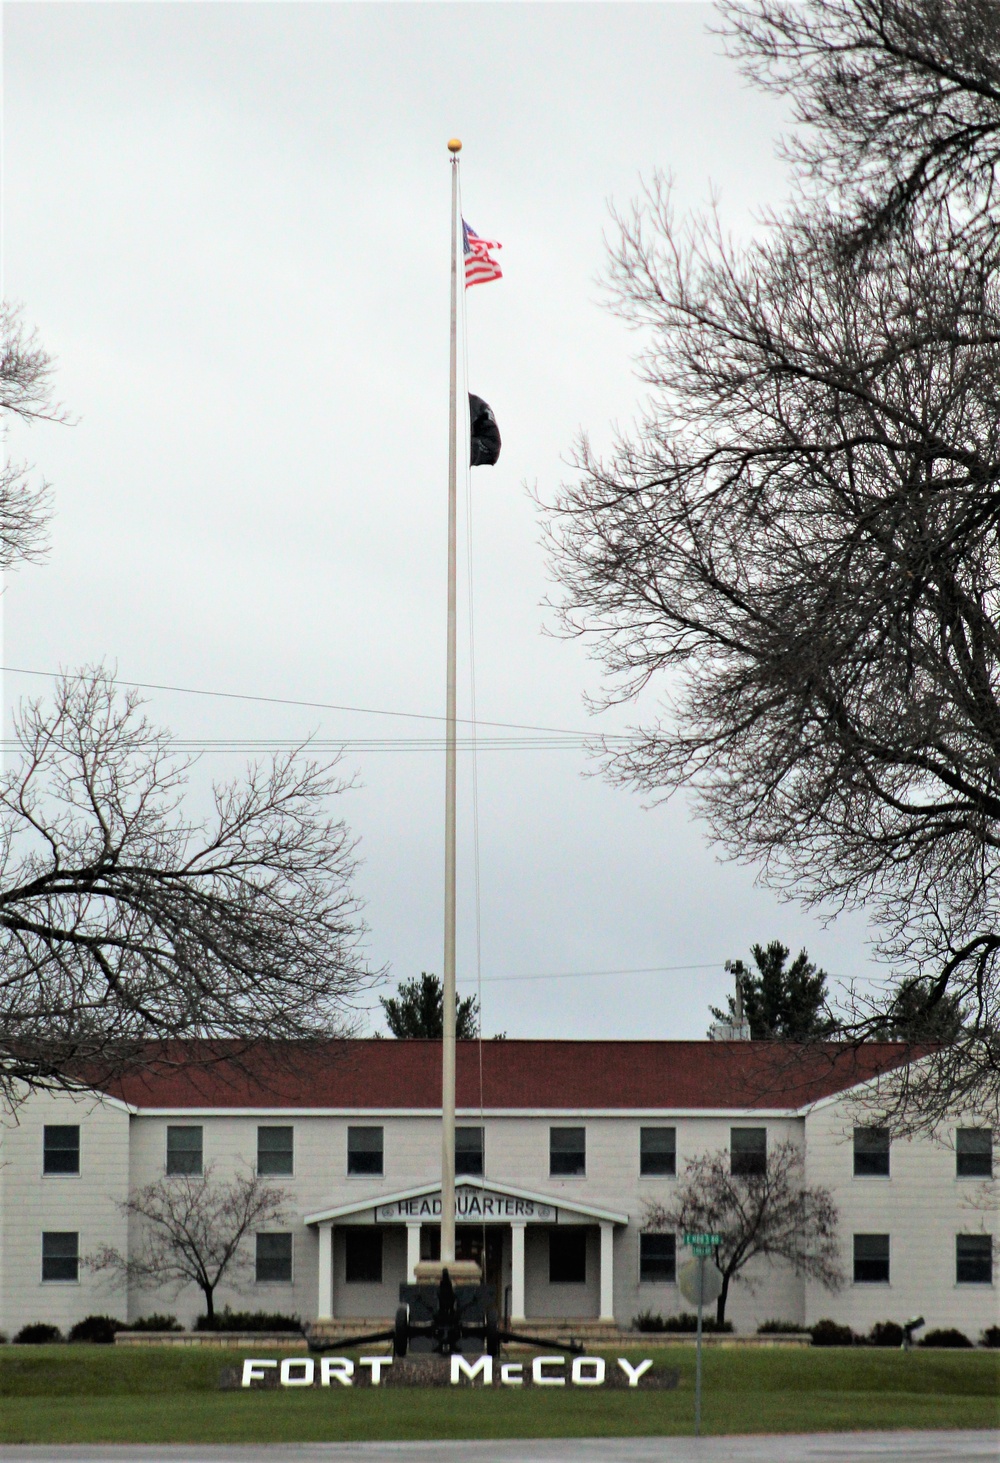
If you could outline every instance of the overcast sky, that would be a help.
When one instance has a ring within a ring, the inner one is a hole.
[[[49,562],[8,577],[4,606],[4,664],[40,672],[106,661],[126,680],[436,716],[444,712],[448,350],[449,136],[461,137],[464,213],[477,232],[502,241],[503,280],[468,292],[469,385],[494,406],[505,443],[499,466],[472,474],[478,716],[485,721],[591,730],[582,697],[601,683],[581,647],[546,635],[546,567],[529,485],[548,495],[565,475],[574,433],[585,427],[600,445],[641,400],[631,358],[638,342],[601,306],[599,284],[610,200],[625,205],[655,168],[672,171],[683,204],[699,206],[716,187],[727,222],[741,231],[788,187],[773,145],[784,121],[778,104],[748,90],[708,29],[709,5],[555,4],[4,4],[4,285],[59,360],[58,391],[78,420],[72,428],[35,427],[26,447],[57,491]],[[846,977],[871,970],[860,917],[828,927],[754,885],[753,871],[720,864],[681,800],[654,811],[589,774],[580,749],[502,750],[479,754],[484,1028],[521,1036],[699,1037],[729,984],[722,962],[776,936]],[[370,958],[395,980],[442,967],[443,762],[439,750],[348,748],[343,767],[358,780],[341,809],[359,839]],[[184,739],[419,738],[435,735],[435,722],[150,690],[151,713]],[[475,976],[470,757],[460,764],[459,980]],[[679,966],[705,968],[528,982],[512,976]],[[7,671],[4,704],[45,690],[45,680]],[[468,617],[462,589],[460,712],[469,714]],[[202,765],[218,776],[238,772],[243,754],[208,752]]]

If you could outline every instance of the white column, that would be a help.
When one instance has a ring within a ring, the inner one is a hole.
[[[525,1320],[525,1240],[526,1224],[514,1222],[511,1226],[511,1322],[516,1323]]]
[[[609,1222],[601,1222],[600,1230],[600,1320],[614,1321],[613,1239],[614,1235],[613,1224]]]
[[[318,1234],[319,1246],[317,1320],[331,1319],[333,1314],[332,1299],[333,1269],[333,1244],[332,1237],[333,1225],[329,1224],[320,1224]]]
[[[419,1221],[414,1223],[407,1223],[407,1281],[411,1284],[416,1283],[416,1267],[420,1259],[420,1246],[421,1226]]]

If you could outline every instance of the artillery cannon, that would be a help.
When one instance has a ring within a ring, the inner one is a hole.
[[[539,1338],[501,1326],[488,1288],[481,1285],[452,1284],[448,1269],[443,1268],[439,1284],[405,1284],[400,1286],[400,1302],[392,1329],[329,1341],[308,1338],[309,1350],[315,1352],[338,1351],[351,1346],[392,1341],[394,1357],[405,1357],[414,1341],[436,1354],[447,1355],[462,1351],[465,1341],[478,1341],[483,1352],[493,1357],[498,1356],[502,1345],[513,1342],[549,1349],[553,1344],[552,1338]],[[582,1354],[583,1345],[572,1339],[559,1344],[571,1354]]]

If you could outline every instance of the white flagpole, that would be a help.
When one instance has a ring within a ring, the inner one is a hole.
[[[445,905],[443,996],[441,1241],[441,1265],[455,1264],[455,1104],[456,1080],[456,813],[457,553],[457,330],[458,274],[457,242],[458,178],[460,140],[454,139],[448,142],[452,168],[449,453],[446,756]]]

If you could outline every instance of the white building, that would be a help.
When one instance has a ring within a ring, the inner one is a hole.
[[[681,1238],[644,1233],[645,1201],[667,1199],[691,1157],[725,1148],[737,1166],[757,1163],[770,1146],[790,1139],[803,1150],[806,1183],[830,1188],[839,1209],[844,1288],[832,1294],[777,1265],[761,1265],[731,1293],[728,1315],[742,1332],[770,1318],[809,1324],[826,1315],[864,1332],[876,1321],[923,1315],[929,1326],[956,1326],[972,1338],[999,1320],[994,1277],[998,1216],[989,1203],[993,1134],[961,1119],[933,1139],[899,1140],[864,1126],[855,1101],[866,1080],[895,1053],[887,1046],[789,1063],[787,1048],[748,1042],[497,1041],[482,1044],[470,1043],[458,1044],[458,1244],[460,1256],[480,1258],[500,1312],[517,1321],[604,1317],[626,1328],[641,1310],[669,1315],[686,1308],[675,1285]],[[390,1317],[418,1258],[436,1256],[440,1207],[440,1045],[432,1042],[369,1039],[306,1051],[277,1049],[209,1067],[168,1067],[110,1092],[76,1097],[33,1094],[0,1129],[0,1326],[10,1337],[26,1322],[49,1321],[65,1330],[88,1313],[115,1313],[126,1319],[168,1310],[188,1325],[202,1309],[200,1292],[116,1294],[82,1262],[103,1243],[127,1251],[129,1230],[119,1207],[129,1191],[170,1174],[255,1168],[287,1192],[288,1223],[252,1240],[257,1276],[242,1292],[221,1288],[215,1303],[320,1318]]]

